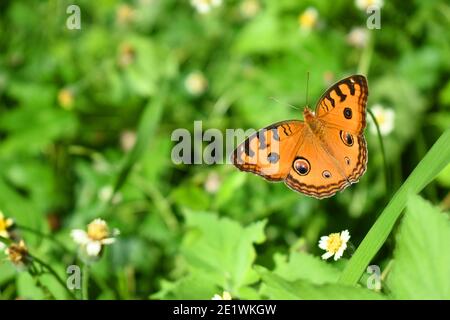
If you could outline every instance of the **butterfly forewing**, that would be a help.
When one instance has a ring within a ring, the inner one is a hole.
[[[304,126],[303,122],[298,120],[291,120],[277,123],[260,130],[247,138],[244,142],[239,145],[233,153],[231,159],[232,163],[238,168],[243,171],[252,172],[272,181],[279,181],[285,179],[289,170],[291,161],[295,154],[296,147],[300,140],[302,130]]]
[[[322,96],[317,104],[316,111],[316,116],[324,121],[329,126],[331,126],[355,133],[362,134],[366,124],[366,105],[368,94],[368,88],[366,78],[361,75],[354,75],[338,82],[329,88]]]

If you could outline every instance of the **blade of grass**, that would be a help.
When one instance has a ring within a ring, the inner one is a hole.
[[[167,94],[168,85],[166,83],[161,90],[160,94],[149,101],[142,114],[138,128],[136,143],[131,151],[127,154],[122,168],[118,176],[114,187],[114,191],[110,199],[110,203],[115,194],[119,191],[126,181],[133,167],[138,161],[147,149],[148,148],[161,119]]]
[[[369,231],[352,257],[340,277],[339,283],[347,285],[356,285],[367,266],[386,240],[390,233],[395,223],[400,216],[405,206],[409,194],[418,193],[440,173],[450,162],[450,129],[447,129],[436,142],[399,189],[385,208],[375,223]]]

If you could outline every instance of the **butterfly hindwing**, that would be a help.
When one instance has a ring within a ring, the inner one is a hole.
[[[320,199],[332,196],[337,192],[344,189],[352,184],[357,182],[366,169],[367,157],[367,152],[366,143],[363,135],[352,136],[352,140],[350,144],[350,139],[344,143],[341,139],[341,134],[345,140],[346,134],[342,134],[339,129],[329,128],[327,132],[326,136],[331,138],[324,143],[316,139],[308,140],[308,143],[302,144],[292,162],[292,166],[286,178],[285,183],[292,189]]]
[[[330,126],[346,130],[353,133],[362,134],[366,124],[366,105],[368,94],[368,88],[366,78],[361,75],[354,75],[341,80],[329,88],[320,98],[315,111],[317,117],[325,122]]]
[[[302,131],[304,127],[304,122],[297,120],[289,120],[276,123],[260,130],[250,136],[236,148],[232,155],[231,160],[234,165],[239,169],[257,174],[268,180],[275,181],[284,180],[289,170],[289,164],[290,160],[294,155]]]

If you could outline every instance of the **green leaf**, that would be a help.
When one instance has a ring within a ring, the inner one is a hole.
[[[280,299],[295,300],[302,299],[333,300],[349,300],[353,299],[362,300],[376,300],[385,298],[381,295],[368,289],[335,284],[329,284],[317,285],[304,280],[289,281],[274,273],[272,273],[261,267],[256,268],[261,277],[266,288],[265,293],[272,299]]]
[[[43,288],[38,285],[38,281],[34,278],[27,272],[21,272],[17,274],[16,282],[17,280],[17,288],[18,294],[17,292],[18,297],[23,298],[21,299],[41,300],[45,298],[45,294]]]
[[[276,266],[274,273],[281,276],[288,281],[301,280],[307,280],[310,282],[315,284],[332,283],[336,282],[341,272],[331,264],[319,258],[303,252],[292,252],[287,260],[285,256],[278,254],[275,255],[275,260]]]
[[[182,250],[183,255],[189,263],[191,269],[197,269],[207,273],[213,276],[216,284],[236,295],[240,288],[255,282],[258,279],[256,274],[251,268],[256,256],[254,247],[254,243],[260,243],[265,240],[264,229],[266,222],[262,221],[254,223],[244,228],[238,223],[227,218],[219,218],[215,215],[210,213],[187,211],[185,213],[187,226],[191,229],[183,239]]]
[[[354,285],[357,283],[367,266],[386,240],[390,233],[395,223],[400,216],[406,204],[407,199],[410,194],[415,194],[419,192],[437,176],[450,162],[450,129],[447,129],[424,157],[387,205],[358,248],[344,270],[339,280],[340,284]]]
[[[121,188],[126,181],[133,167],[141,158],[149,146],[158,127],[163,111],[166,97],[167,87],[163,86],[160,97],[149,101],[142,114],[141,117],[137,134],[137,140],[133,148],[129,154],[127,154],[124,160],[124,164],[116,180],[114,188],[114,194]],[[111,198],[113,198],[113,194]]]
[[[155,299],[191,299],[196,300],[211,299],[215,294],[220,293],[220,289],[211,282],[211,277],[201,272],[188,275],[174,282],[163,281],[161,284],[161,290],[149,297]]]
[[[429,203],[418,196],[410,196],[408,203],[407,210],[399,233],[397,237],[397,245],[394,254],[394,263],[388,279],[388,286],[392,291],[394,297],[400,299],[450,299],[450,252],[447,247],[450,242],[450,223],[447,215],[443,214]]]

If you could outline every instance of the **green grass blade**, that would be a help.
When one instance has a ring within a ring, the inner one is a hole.
[[[381,247],[389,235],[395,223],[400,216],[405,206],[409,194],[417,194],[440,173],[450,162],[450,129],[447,129],[436,142],[396,193],[367,234],[344,270],[339,280],[339,283],[349,285],[355,285],[358,281],[369,263]]]
[[[143,111],[139,124],[136,143],[130,153],[126,155],[126,158],[123,166],[118,176],[114,187],[114,191],[111,199],[121,188],[126,181],[131,170],[136,162],[140,159],[142,155],[148,148],[160,121],[163,112],[167,91],[167,85],[161,90],[161,94],[156,97],[151,98]]]

